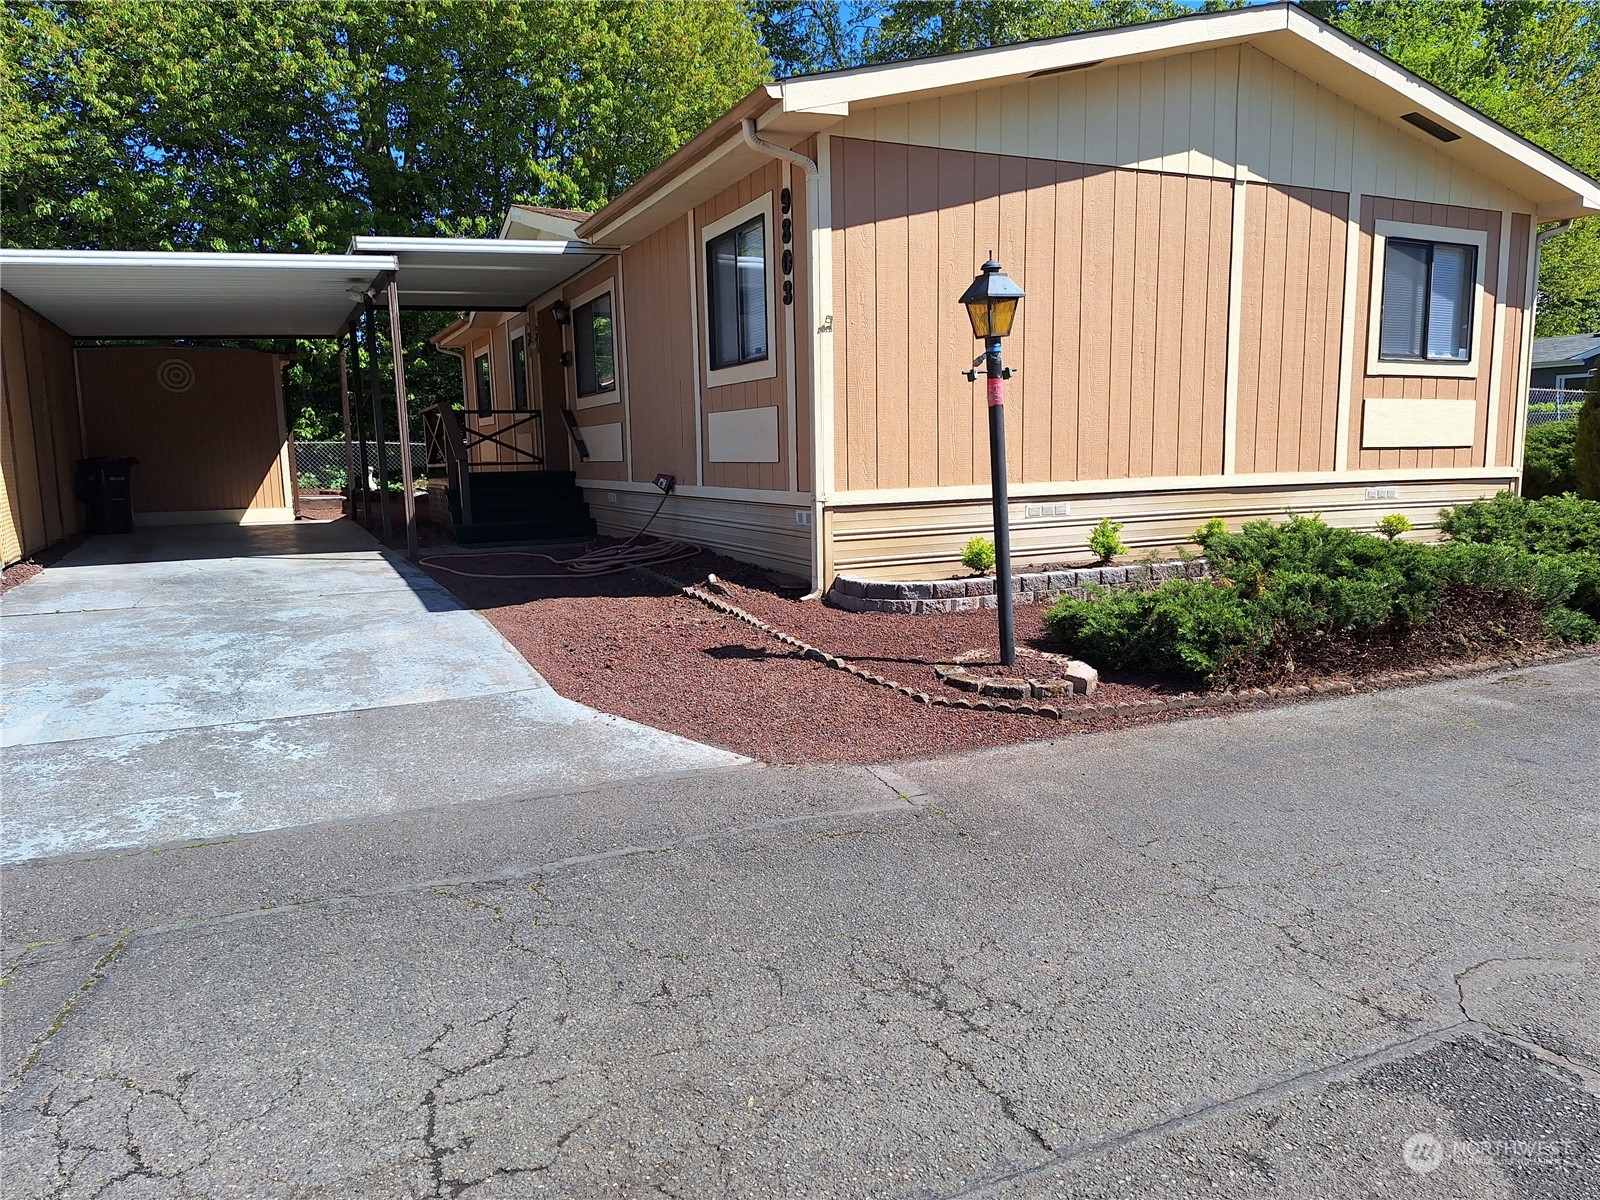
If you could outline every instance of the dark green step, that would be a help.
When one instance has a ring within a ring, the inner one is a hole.
[[[476,522],[472,525],[457,527],[456,534],[458,543],[464,545],[492,543],[537,542],[587,539],[595,536],[596,530],[593,519],[586,517],[580,520],[552,521],[514,521]]]

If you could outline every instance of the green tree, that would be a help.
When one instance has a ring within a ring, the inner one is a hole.
[[[881,61],[948,53],[1089,30],[1114,27],[1179,15],[1193,10],[1175,0],[895,0],[884,13],[873,48],[874,59]]]
[[[0,17],[0,236],[7,245],[140,249],[339,251],[360,233],[488,235],[513,201],[592,209],[608,201],[769,75],[770,63],[744,10],[731,0],[571,0],[559,4],[488,0],[413,0],[380,4],[346,0],[11,0]],[[427,351],[422,340],[449,315],[406,318],[410,386],[417,405],[458,398],[455,364]],[[330,345],[306,342],[291,380],[290,411],[329,415],[336,394]]]

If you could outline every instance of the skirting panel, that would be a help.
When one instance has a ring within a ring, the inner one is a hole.
[[[1475,399],[1417,399],[1370,397],[1363,402],[1362,445],[1365,449],[1472,447],[1476,431],[1478,404]]]
[[[1439,509],[1504,491],[1516,477],[1509,471],[1504,479],[1485,478],[1408,480],[1404,477],[1351,483],[1263,486],[1236,485],[1184,490],[1031,497],[1012,503],[1010,523],[1014,565],[1088,564],[1087,538],[1102,517],[1125,523],[1121,538],[1134,551],[1181,546],[1204,521],[1219,516],[1233,526],[1255,519],[1283,520],[1289,513],[1318,514],[1333,525],[1366,529],[1387,513],[1403,513],[1425,538],[1437,529]],[[962,546],[973,536],[992,536],[992,508],[982,500],[829,507],[832,571],[890,579],[927,578],[958,570]]]
[[[692,497],[670,494],[649,529],[651,535],[680,540],[739,559],[807,578],[811,575],[810,507]],[[607,489],[604,483],[580,481],[587,503],[601,534],[628,536],[642,528],[660,501],[660,493]],[[808,523],[798,524],[796,513],[803,513]]]

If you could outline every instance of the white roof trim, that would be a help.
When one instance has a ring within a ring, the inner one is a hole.
[[[921,59],[856,68],[784,80],[775,83],[784,112],[835,112],[851,103],[972,85],[995,86],[1010,78],[1024,78],[1036,72],[1090,64],[1109,59],[1163,51],[1173,52],[1247,38],[1287,28],[1286,7],[1274,6],[1225,11]]]

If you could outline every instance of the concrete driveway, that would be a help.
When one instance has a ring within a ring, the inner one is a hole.
[[[488,623],[350,522],[248,527],[174,527],[92,539],[55,566],[0,598],[5,814],[2,861],[159,844],[505,796],[557,791],[653,773],[738,764],[742,758],[587,708],[559,696]]]
[[[1066,739],[884,769],[749,767],[543,798],[249,836],[198,848],[6,867],[3,1139],[9,1197],[750,1197],[961,1197],[1575,1200],[1600,1194],[1600,938],[1596,924],[1600,858],[1600,670],[1593,659],[1399,691]]]

